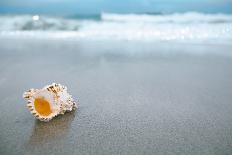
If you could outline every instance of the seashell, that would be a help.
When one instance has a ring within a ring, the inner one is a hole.
[[[23,94],[23,98],[25,98],[28,102],[27,106],[30,111],[35,117],[41,121],[45,121],[46,122],[50,120],[54,117],[60,114],[64,114],[67,111],[71,111],[77,108],[77,104],[74,101],[72,97],[67,91],[67,87],[64,86],[60,84],[53,83],[50,85],[48,85],[41,89],[30,89]]]

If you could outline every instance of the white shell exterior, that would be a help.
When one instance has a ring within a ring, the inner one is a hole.
[[[77,108],[77,104],[74,101],[72,97],[67,91],[67,87],[63,86],[60,84],[53,83],[50,85],[48,85],[41,89],[30,89],[23,94],[23,98],[25,98],[28,102],[27,106],[32,114],[38,119],[45,122],[50,120],[54,117],[60,114],[64,114],[67,111],[71,111]],[[43,116],[38,113],[35,109],[34,104],[35,99],[37,98],[41,98],[41,97],[48,101],[50,105],[52,113],[47,116]]]

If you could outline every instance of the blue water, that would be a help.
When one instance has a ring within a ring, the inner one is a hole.
[[[232,14],[207,14],[195,12],[187,12],[189,13],[157,14],[121,14],[103,13],[99,15],[87,16],[75,16],[61,17],[33,15],[0,15],[0,36],[11,36],[32,37],[60,39],[78,39],[97,40],[112,39],[121,40],[156,41],[200,41],[223,42],[232,42]]]

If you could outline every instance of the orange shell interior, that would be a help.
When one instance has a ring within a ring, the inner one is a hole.
[[[47,116],[51,114],[52,112],[50,105],[48,101],[42,98],[36,98],[34,101],[34,105],[35,109],[39,114],[43,116]]]

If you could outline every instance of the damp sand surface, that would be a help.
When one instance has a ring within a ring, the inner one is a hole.
[[[176,43],[166,42],[148,43],[121,41],[86,41],[27,39],[0,38],[0,154],[4,155],[33,154],[53,155],[66,154],[70,155],[77,154],[126,154],[187,154],[191,155],[202,154],[208,155],[225,154],[232,154],[232,45],[225,45]],[[26,103],[22,97],[23,92],[30,88],[40,88],[53,82],[57,82],[67,86],[68,90],[79,103],[79,109],[58,117],[47,123],[40,122],[34,119],[26,107]]]

